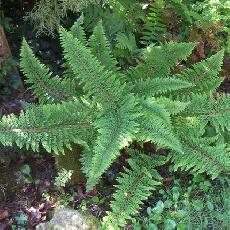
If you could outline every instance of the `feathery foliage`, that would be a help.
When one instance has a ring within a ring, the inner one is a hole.
[[[105,35],[102,23],[102,21],[100,21],[97,27],[96,26],[92,35],[89,40],[89,45],[91,48],[92,53],[100,62],[104,66],[112,71],[116,72],[118,69],[118,64],[116,60],[112,55],[112,51],[110,45],[110,44]]]
[[[112,210],[107,216],[103,227],[106,229],[116,229],[119,227],[124,227],[127,219],[129,219],[131,215],[136,213],[145,200],[151,195],[151,191],[155,190],[156,186],[160,185],[162,178],[155,168],[158,166],[163,165],[166,161],[165,157],[161,156],[155,156],[147,155],[137,151],[132,151],[131,157],[128,161],[130,168],[125,168],[123,173],[122,171],[117,179],[118,183],[117,188],[118,188],[113,197],[114,199],[111,203]]]
[[[150,12],[149,12],[147,17],[145,21],[144,20],[145,23],[143,28],[142,35],[141,39],[143,44],[148,45],[161,41],[166,41],[167,39],[168,34],[167,31],[167,27],[165,24],[163,17],[165,5],[165,1],[163,0],[157,0],[150,4],[149,9]]]
[[[93,4],[99,4],[101,0],[77,0],[79,1],[73,0],[39,0],[41,1],[37,1],[32,11],[27,14],[26,19],[26,20],[31,22],[33,25],[38,35],[43,34],[52,35],[53,37],[55,33],[61,24],[61,20],[66,16],[69,10],[73,12],[78,12],[87,7],[88,5]]]
[[[64,146],[70,148],[71,141],[72,142],[81,144],[87,141],[87,137],[92,128],[92,122],[89,108],[88,108],[77,101],[73,101],[69,102],[64,102],[60,104],[33,106],[21,113],[19,117],[12,115],[5,117],[3,117],[0,123],[1,137],[1,142],[5,145],[12,145],[13,141],[20,147],[26,146],[26,148],[31,147],[34,151],[38,151],[40,143],[49,152],[53,151],[58,154],[64,152]]]
[[[30,84],[35,96],[38,98],[40,103],[50,103],[70,100],[74,98],[75,94],[74,93],[75,90],[73,82],[69,79],[62,80],[57,76],[51,76],[53,75],[49,69],[39,62],[39,61],[34,55],[31,49],[28,45],[24,39],[21,51],[21,64],[20,64],[22,72],[27,76],[26,83]]]
[[[162,46],[147,47],[144,52],[141,63],[130,70],[130,79],[132,76],[132,78],[141,80],[145,80],[149,78],[160,78],[169,77],[170,73],[173,68],[174,67],[183,60],[186,60],[187,58],[192,52],[195,46],[195,43],[177,43],[169,42]]]
[[[228,95],[217,95],[216,90],[224,78],[217,77],[223,62],[223,50],[207,59],[175,74],[173,70],[181,61],[186,60],[193,50],[195,43],[169,43],[159,46],[144,48],[140,62],[126,71],[122,70],[113,55],[112,49],[101,21],[97,24],[88,40],[83,28],[81,17],[80,21],[76,22],[69,32],[62,28],[60,30],[61,43],[64,53],[66,71],[61,81],[57,76],[53,76],[50,72],[33,54],[27,43],[23,41],[21,52],[21,67],[26,77],[41,105],[32,106],[22,112],[19,117],[12,115],[3,117],[0,122],[0,142],[5,145],[11,145],[14,141],[19,147],[26,146],[38,151],[40,144],[49,151],[57,153],[63,152],[65,147],[71,147],[72,142],[80,144],[84,147],[82,158],[83,170],[87,178],[87,190],[91,190],[97,184],[104,173],[120,154],[120,150],[130,145],[132,141],[144,142],[149,141],[155,144],[157,148],[167,149],[168,157],[173,162],[175,169],[179,168],[197,173],[205,172],[214,178],[221,173],[229,173],[230,157],[227,144],[219,140],[223,132],[228,132],[230,125],[230,99]],[[130,219],[155,186],[159,184],[160,177],[155,168],[165,162],[161,156],[149,156],[134,152],[129,161],[130,167],[125,170],[118,179],[118,190],[115,194],[111,212],[105,223],[114,225],[124,226],[126,219]],[[206,136],[206,130],[211,127],[216,131],[214,138]],[[125,202],[121,201],[124,191],[127,195]]]
[[[221,70],[223,57],[224,55],[224,51],[222,50],[217,53],[209,58],[205,60],[193,65],[192,68],[188,68],[181,72],[181,73],[174,75],[178,78],[182,80],[186,80],[193,84],[194,86],[189,90],[185,89],[181,90],[181,94],[191,95],[193,93],[199,93],[203,94],[208,93],[213,93],[220,85],[224,79],[224,77],[216,77],[220,70]]]

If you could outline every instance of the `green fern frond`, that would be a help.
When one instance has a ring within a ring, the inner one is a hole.
[[[103,116],[95,123],[98,130],[99,135],[95,143],[94,150],[94,154],[91,160],[90,169],[88,176],[87,185],[87,190],[91,190],[98,182],[101,176],[109,167],[112,163],[119,155],[122,148],[127,147],[132,140],[134,140],[134,135],[137,130],[137,125],[134,121],[136,117],[134,109],[135,103],[130,100],[126,100],[128,101],[117,111],[111,111],[108,107],[108,111],[106,111],[104,116]],[[133,109],[133,115],[129,114]]]
[[[125,50],[126,49],[130,51],[131,52],[132,52],[138,49],[137,46],[135,38],[136,37],[132,34],[131,33],[127,35],[124,33],[119,33],[118,35],[117,33],[116,42],[116,48]]]
[[[147,48],[145,53],[144,51],[144,61],[146,64],[147,70],[147,72],[149,68],[154,68],[155,72],[154,77],[167,77],[170,72],[175,65],[179,64],[182,60],[186,60],[192,52],[195,47],[196,43],[192,42],[188,43],[178,43],[170,42],[160,46],[158,46]]]
[[[141,101],[141,106],[140,110],[143,115],[139,119],[140,129],[137,135],[139,140],[147,141],[151,141],[161,147],[172,149],[179,152],[182,152],[182,150],[180,142],[173,130],[171,123],[171,118],[169,112],[160,104],[159,104],[153,99],[148,98],[148,99],[142,102]]]
[[[179,74],[176,74],[175,77],[180,79],[185,80],[193,84],[194,84],[194,86],[188,90],[184,89],[178,92],[177,94],[185,95],[187,93],[189,96],[193,93],[210,93],[215,91],[220,85],[224,79],[223,77],[218,77],[218,75],[221,69],[223,62],[224,50],[221,50],[207,59],[198,63],[193,65],[192,68],[188,68],[183,71]]]
[[[85,16],[84,19],[84,27],[87,32],[92,32],[95,27],[102,18],[104,19],[104,16],[108,14],[111,16],[111,13],[109,8],[104,8],[99,4],[93,4],[95,5],[90,5],[83,11]]]
[[[82,14],[73,25],[70,30],[71,34],[79,40],[84,46],[88,46],[88,42],[86,36],[86,34],[82,25],[83,25],[84,15]],[[72,80],[72,83],[76,82],[75,83],[77,89],[75,93],[79,96],[83,94],[82,89],[79,82],[74,73],[69,65],[68,61],[65,61],[63,65],[62,63],[62,68],[64,69],[63,76],[64,79]]]
[[[143,57],[143,63],[140,64],[134,68],[129,72],[130,78],[137,79],[142,79],[144,80],[150,78],[148,77],[155,78],[162,78],[169,77],[170,72],[175,65],[179,64],[182,60],[186,60],[191,53],[195,46],[195,43],[175,43],[171,42],[165,44],[161,46],[151,47],[146,48]],[[183,79],[186,80],[188,79]]]
[[[190,102],[182,102],[173,100],[166,97],[161,96],[163,97],[154,98],[154,99],[156,102],[157,103],[164,107],[171,115],[177,115],[184,111],[187,107],[188,105],[189,107]]]
[[[146,45],[161,41],[162,42],[166,40],[167,40],[168,35],[167,31],[167,27],[164,21],[163,16],[165,5],[165,1],[163,0],[157,0],[153,2],[155,3],[150,4],[150,11],[146,18],[142,33],[141,42]]]
[[[200,96],[196,95],[191,99],[191,103],[187,108],[182,114],[184,117],[184,115],[190,117],[195,117],[199,119],[210,123],[216,129],[217,133],[221,131],[226,131],[224,130],[230,131],[230,95],[228,94],[227,94],[222,96],[218,96],[217,98],[206,96]]]
[[[106,70],[87,48],[83,46],[79,40],[63,29],[60,30],[62,46],[64,47],[65,58],[68,60],[71,67],[76,76],[80,79],[84,86],[83,88],[88,97],[94,97],[92,98],[102,105],[102,110],[99,118],[95,123],[95,125],[98,130],[99,135],[94,148],[94,154],[91,162],[90,171],[88,175],[87,186],[87,190],[92,189],[94,185],[98,182],[99,178],[110,165],[115,158],[119,155],[119,150],[127,145],[128,141],[132,139],[133,135],[136,131],[137,124],[133,121],[136,116],[134,108],[136,104],[132,94],[127,94],[128,86],[124,84],[122,85],[113,72]]]
[[[194,173],[203,173],[205,172],[213,178],[213,179],[217,177],[220,173],[225,172],[229,172],[230,166],[230,149],[226,148],[226,144],[216,142],[216,138],[196,138],[190,139],[192,138],[186,139],[186,134],[181,138],[181,142],[183,146],[184,154],[179,154],[173,151],[170,155],[174,164],[175,170],[182,169],[180,170],[190,171]]]
[[[121,32],[116,35],[116,44],[114,50],[113,48],[113,52],[114,56],[118,59],[120,66],[121,64],[122,69],[127,69],[127,67],[131,64],[135,63],[139,56],[142,51],[138,48],[135,37],[133,33],[132,33]]]
[[[71,33],[68,32],[63,29],[60,30],[61,42],[64,49],[64,54],[66,59],[69,63],[76,77],[80,79],[81,83],[84,84],[84,90],[88,97],[93,96],[99,103],[106,104],[110,103],[113,108],[117,107],[117,103],[122,97],[122,91],[124,91],[125,86],[121,86],[119,80],[117,80],[115,74],[111,72],[106,70],[100,63],[92,54],[90,50],[83,45],[78,39],[73,37]]]
[[[72,142],[80,144],[86,143],[88,133],[93,127],[91,119],[91,112],[87,107],[77,101],[71,102],[64,102],[61,104],[44,105],[28,108],[24,113],[23,110],[18,118],[16,115],[4,116],[0,122],[0,140],[3,145],[11,145],[15,142],[21,149],[24,145],[28,149],[30,146],[34,151],[38,151],[40,143],[48,152],[53,151],[58,154],[64,151],[65,147],[71,148],[70,144]]]
[[[114,57],[112,55],[110,44],[105,35],[104,29],[102,23],[102,21],[100,21],[96,27],[95,27],[92,35],[89,40],[89,45],[91,49],[92,53],[98,60],[102,65],[106,67],[106,69],[113,70],[111,71],[117,72],[118,68],[118,63]]]
[[[152,190],[154,190],[157,186],[161,184],[160,181],[162,179],[160,175],[155,168],[158,166],[163,165],[167,160],[162,156],[149,156],[135,151],[134,155],[128,160],[131,169],[125,168],[125,172],[121,173],[117,180],[118,181],[117,190],[113,196],[114,200],[111,202],[111,206],[112,210],[108,215],[104,221],[104,229],[121,229],[118,227],[124,227],[126,223],[126,220],[131,218],[131,216],[137,213],[144,200],[146,200],[150,195]]]
[[[120,174],[117,180],[118,182],[117,188],[118,188],[113,197],[114,199],[111,203],[112,212],[109,213],[104,222],[104,227],[118,229],[125,226],[126,220],[131,218],[131,214],[132,215],[137,213],[144,200],[146,200],[151,193],[151,191],[155,189],[156,186],[161,184],[160,182],[162,178],[155,168],[166,163],[166,158],[162,156],[158,156],[154,155],[153,156],[149,156],[137,151],[132,151],[132,157],[128,160],[130,167],[130,169],[125,168],[125,172],[121,173]]]
[[[20,66],[22,71],[26,77],[26,83],[30,84],[34,94],[36,98],[38,98],[40,103],[51,103],[55,102],[66,101],[74,98],[75,94],[74,95],[75,90],[72,83],[67,80],[62,80],[57,76],[52,77],[52,74],[49,69],[39,62],[39,60],[34,56],[33,52],[25,40],[23,40],[21,51],[21,59]]]
[[[180,89],[189,88],[193,86],[193,84],[184,80],[178,79],[172,77],[170,78],[149,78],[145,80],[140,80],[136,81],[133,90],[134,93],[139,95],[140,96],[148,97],[161,95],[172,91],[176,91]]]
[[[83,25],[84,21],[84,16],[83,13],[73,25],[71,28],[71,32],[73,36],[78,38],[82,43],[83,45],[87,46],[87,41],[86,34],[82,25]]]
[[[75,74],[72,69],[69,65],[68,61],[64,60],[66,61],[62,64],[62,68],[64,69],[63,76],[63,78],[72,83],[72,85],[75,85],[75,95],[78,99],[79,98],[83,96],[83,90],[79,80],[75,75]],[[88,42],[87,39],[86,34],[83,27],[84,19],[84,15],[82,14],[73,25],[70,30],[70,31],[73,36],[74,37],[78,38],[78,39],[84,46],[88,46]]]

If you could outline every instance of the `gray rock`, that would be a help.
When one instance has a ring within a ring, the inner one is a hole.
[[[36,228],[36,230],[95,230],[97,229],[96,224],[91,222],[88,218],[82,216],[78,211],[66,208],[59,208],[55,210],[53,218],[49,221],[48,222],[39,224]]]

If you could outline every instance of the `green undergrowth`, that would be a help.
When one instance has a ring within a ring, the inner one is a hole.
[[[155,198],[147,203],[147,208],[143,210],[146,216],[139,215],[136,219],[132,221],[135,230],[145,229],[148,230],[154,230],[161,229],[170,230],[174,229],[181,230],[192,230],[194,229],[199,230],[214,229],[222,230],[229,229],[230,223],[230,180],[226,177],[220,177],[213,181],[211,181],[203,176],[199,175],[200,176],[195,176],[188,180],[179,178],[174,176],[171,185],[161,187],[156,193]]]

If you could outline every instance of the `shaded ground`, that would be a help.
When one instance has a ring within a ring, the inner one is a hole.
[[[42,195],[44,192],[49,191],[51,185],[50,181],[51,181],[55,174],[53,159],[50,157],[39,158],[29,156],[29,158],[14,163],[9,167],[15,172],[19,169],[21,165],[27,163],[31,166],[32,170],[32,174],[36,184],[25,184],[21,186],[15,194],[13,194],[4,201],[0,202],[0,229],[10,229],[10,225],[16,225],[18,228],[27,226],[28,229],[33,229],[34,226],[41,221],[46,220],[47,216],[47,211],[55,206],[55,202],[51,200],[52,201],[47,201],[43,200]],[[20,226],[20,221],[17,221],[17,218],[24,213],[28,216],[28,220],[21,225]]]

